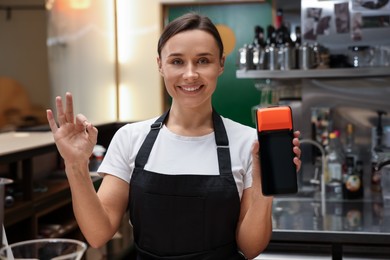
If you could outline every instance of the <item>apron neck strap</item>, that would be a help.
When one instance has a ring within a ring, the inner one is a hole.
[[[231,165],[230,151],[229,146],[229,142],[225,127],[222,120],[221,116],[213,109],[213,115],[212,113],[213,118],[214,130],[217,148],[218,161],[220,174],[223,175],[228,174],[232,174]]]
[[[217,149],[218,161],[220,173],[221,175],[228,174],[232,174],[231,167],[231,160],[230,156],[229,143],[225,127],[222,120],[221,116],[213,109],[212,117]],[[148,160],[150,153],[161,128],[166,120],[169,113],[169,109],[155,121],[151,126],[151,128],[140,149],[136,157],[135,162],[135,167],[140,168],[144,168]]]
[[[163,125],[169,112],[169,110],[168,110],[157,119],[151,126],[151,128],[148,134],[138,152],[135,161],[135,167],[143,169],[147,162],[151,151],[159,132]]]

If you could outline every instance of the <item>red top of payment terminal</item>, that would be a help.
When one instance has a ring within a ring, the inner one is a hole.
[[[257,109],[257,129],[260,133],[262,131],[288,129],[291,130],[293,129],[292,116],[291,108],[288,106],[276,106],[278,107],[273,107],[261,108]]]

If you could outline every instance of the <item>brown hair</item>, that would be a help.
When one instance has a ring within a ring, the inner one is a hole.
[[[218,31],[216,27],[208,17],[200,15],[196,13],[187,13],[177,18],[168,24],[165,28],[159,39],[158,44],[157,50],[160,57],[161,55],[161,51],[164,46],[169,39],[179,33],[185,31],[199,29],[197,30],[202,30],[211,34],[214,38],[219,48],[219,53],[221,58],[223,55],[223,45],[222,40]]]

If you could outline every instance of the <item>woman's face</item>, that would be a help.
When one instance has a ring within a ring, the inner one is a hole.
[[[161,57],[157,58],[160,73],[164,79],[165,86],[168,92],[173,99],[174,104],[190,108],[195,108],[207,104],[211,104],[211,97],[216,87],[218,77],[223,73],[224,57],[219,57],[219,49],[215,40],[211,34],[201,30],[190,30],[179,33],[168,40],[161,51]]]

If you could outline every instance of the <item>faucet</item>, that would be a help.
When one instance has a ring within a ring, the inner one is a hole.
[[[375,171],[380,171],[384,166],[389,165],[390,165],[390,159],[385,160],[378,163],[375,167]]]
[[[318,142],[310,139],[301,139],[300,142],[300,144],[310,144],[316,147],[320,150],[321,154],[321,160],[322,162],[320,178],[321,199],[324,200],[325,198],[325,177],[326,157],[326,152],[322,145]],[[316,170],[314,178],[309,182],[316,184],[318,183],[318,173]]]

